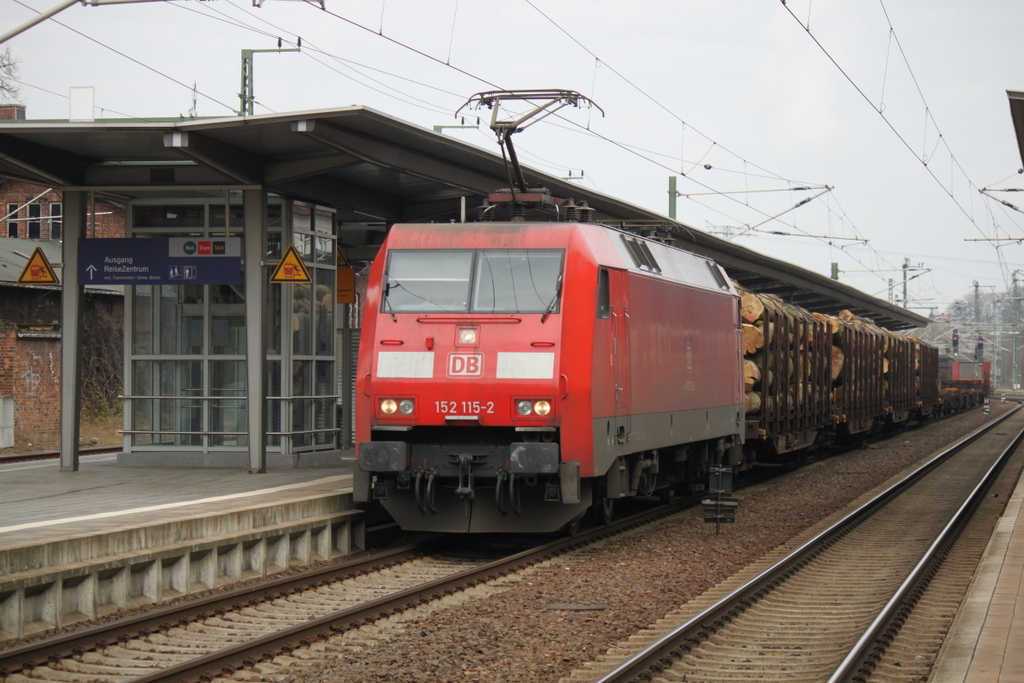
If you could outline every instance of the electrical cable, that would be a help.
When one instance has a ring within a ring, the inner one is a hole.
[[[137,59],[126,54],[56,19],[51,16],[50,21],[130,61],[176,84],[186,88],[190,91],[194,91],[213,102],[227,108],[233,112],[233,108],[227,105],[210,95],[201,92],[169,75],[162,72],[157,69],[146,64]],[[13,0],[18,4],[40,15],[41,13],[20,0]]]
[[[69,95],[56,92],[33,84],[17,78],[10,79],[22,85],[68,100],[71,99]],[[144,122],[153,120],[128,114],[106,107],[97,107],[102,111],[108,111],[124,117]]]
[[[871,100],[867,95],[810,30],[809,26],[804,24],[787,4],[785,0],[780,0],[788,13],[805,31],[805,32],[833,64],[856,91],[879,115],[894,134],[922,165],[928,173],[951,199],[965,216],[983,236],[987,236],[976,221],[957,199],[951,190],[946,188],[928,165],[929,158],[920,158],[910,144],[896,128],[895,126]],[[970,179],[950,151],[950,158],[961,171],[971,187],[977,187]],[[930,114],[930,110],[925,102],[926,117],[935,122]],[[902,49],[897,36],[896,43],[902,55]],[[895,37],[895,32],[890,21],[889,26]],[[939,137],[945,145],[944,137],[940,132]],[[916,78],[911,70],[912,77],[917,86]]]

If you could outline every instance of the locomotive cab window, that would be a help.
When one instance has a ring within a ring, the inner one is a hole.
[[[707,262],[708,267],[712,274],[712,276],[719,289],[727,291],[729,290],[729,286],[717,264],[711,261]]]
[[[598,296],[597,319],[610,319],[610,292],[609,275],[607,270],[603,268],[599,270],[598,289]]]
[[[558,311],[563,254],[560,250],[513,249],[489,250],[395,250],[390,252],[382,304],[382,312],[437,313],[554,313]]]

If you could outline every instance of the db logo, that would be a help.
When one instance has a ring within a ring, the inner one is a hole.
[[[482,376],[483,370],[483,354],[458,354],[454,353],[448,355],[447,376],[452,377],[478,377]]]

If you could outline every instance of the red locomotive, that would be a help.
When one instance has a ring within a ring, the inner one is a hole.
[[[985,398],[991,393],[991,362],[986,362],[958,360],[955,356],[944,356],[939,359],[939,374],[942,400],[950,412],[972,407],[982,404]]]
[[[403,529],[451,532],[540,532],[575,525],[590,508],[608,518],[618,497],[653,493],[684,482],[700,490],[709,465],[741,463],[744,418],[741,341],[737,293],[719,265],[709,259],[594,223],[506,223],[394,225],[370,271],[357,381],[357,463],[354,486],[356,501],[379,500]]]
[[[394,225],[370,271],[357,381],[357,464],[353,481],[356,502],[378,500],[403,529],[448,532],[546,532],[576,525],[589,509],[608,520],[618,498],[707,487],[710,474],[742,469],[761,459],[792,458],[841,438],[860,440],[879,430],[978,404],[983,391],[939,391],[938,349],[915,338],[884,330],[845,311],[838,317],[812,313],[771,296],[738,291],[714,261],[629,233],[592,223],[500,223]]]
[[[593,103],[574,91],[479,92],[466,104],[492,108],[491,126],[508,158],[516,183],[491,195],[481,210],[481,221],[509,208],[512,221],[394,226],[370,268],[357,377],[355,502],[379,501],[403,529],[448,532],[543,532],[574,527],[589,509],[607,521],[618,498],[684,489],[727,492],[730,472],[766,458],[787,458],[842,437],[860,439],[874,431],[961,407],[939,393],[937,349],[914,338],[887,331],[844,310],[838,317],[810,312],[769,295],[738,291],[720,266],[709,259],[609,227],[586,222],[591,209],[527,184],[510,136],[562,107]],[[528,113],[501,120],[498,112],[505,100],[534,105]],[[525,222],[527,208],[564,215],[565,223]],[[720,497],[709,519],[729,521]]]

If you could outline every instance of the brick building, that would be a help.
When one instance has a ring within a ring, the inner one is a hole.
[[[3,218],[0,227],[0,237],[16,239],[58,241],[62,239],[63,203],[62,193],[57,189],[9,179],[0,178],[0,208]],[[90,208],[86,237],[124,237],[125,205],[105,197],[96,197]],[[24,105],[0,105],[0,120],[25,120],[26,111]]]
[[[17,435],[26,436],[57,433],[60,425],[61,311],[60,288],[55,286],[24,286],[16,284],[27,259],[39,245],[52,265],[61,262],[63,199],[61,190],[0,177],[0,348],[0,449],[13,446]],[[83,339],[83,373],[115,374],[109,382],[121,383],[121,352],[123,321],[123,293],[87,287],[83,311],[84,326],[93,333],[91,341]],[[88,208],[87,237],[123,237],[125,222],[125,205],[105,197],[97,197]],[[25,120],[25,107],[20,105],[0,105],[0,120]],[[84,382],[84,391],[97,391],[96,383]]]

